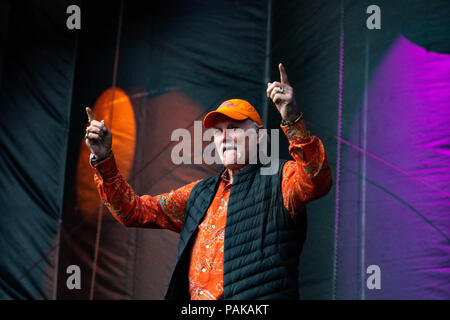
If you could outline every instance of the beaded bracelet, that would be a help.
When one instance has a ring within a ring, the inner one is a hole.
[[[302,119],[303,115],[303,114],[301,111],[299,114],[294,120],[290,121],[286,120],[282,120],[281,125],[284,126],[291,126],[298,122]]]

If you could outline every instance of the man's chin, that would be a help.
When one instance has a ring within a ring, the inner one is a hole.
[[[240,154],[235,150],[227,150],[229,151],[225,151],[222,155],[222,162],[225,167],[230,169],[234,169],[242,167],[246,165],[245,160],[246,159],[241,159]]]
[[[236,169],[242,167],[243,167],[247,164],[243,163],[238,163],[237,160],[231,161],[224,160],[223,163],[224,167],[228,168],[229,169]]]

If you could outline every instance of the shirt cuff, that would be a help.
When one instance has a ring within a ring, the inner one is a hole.
[[[117,176],[119,173],[115,160],[114,154],[112,152],[111,155],[107,158],[93,165],[91,161],[89,162],[91,167],[95,170],[102,179],[106,182]]]
[[[310,132],[306,129],[306,125],[303,118],[296,123],[290,126],[284,126],[282,125],[280,126],[283,131],[288,139],[290,143],[303,143],[308,141],[310,137]]]

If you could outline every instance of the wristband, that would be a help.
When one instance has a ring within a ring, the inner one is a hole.
[[[292,121],[284,120],[281,121],[281,125],[284,126],[291,126],[298,122],[302,119],[303,115],[303,114],[301,111],[298,116],[293,120]]]
[[[100,162],[104,160],[105,160],[111,156],[112,152],[112,150],[110,150],[106,156],[100,159],[97,159],[93,153],[91,153],[90,158],[90,164],[91,162],[92,166],[94,166]]]

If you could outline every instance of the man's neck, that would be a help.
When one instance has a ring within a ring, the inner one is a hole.
[[[233,183],[233,179],[236,174],[241,170],[248,166],[248,164],[246,164],[239,167],[230,167],[226,169],[228,173],[228,178],[231,184]]]

